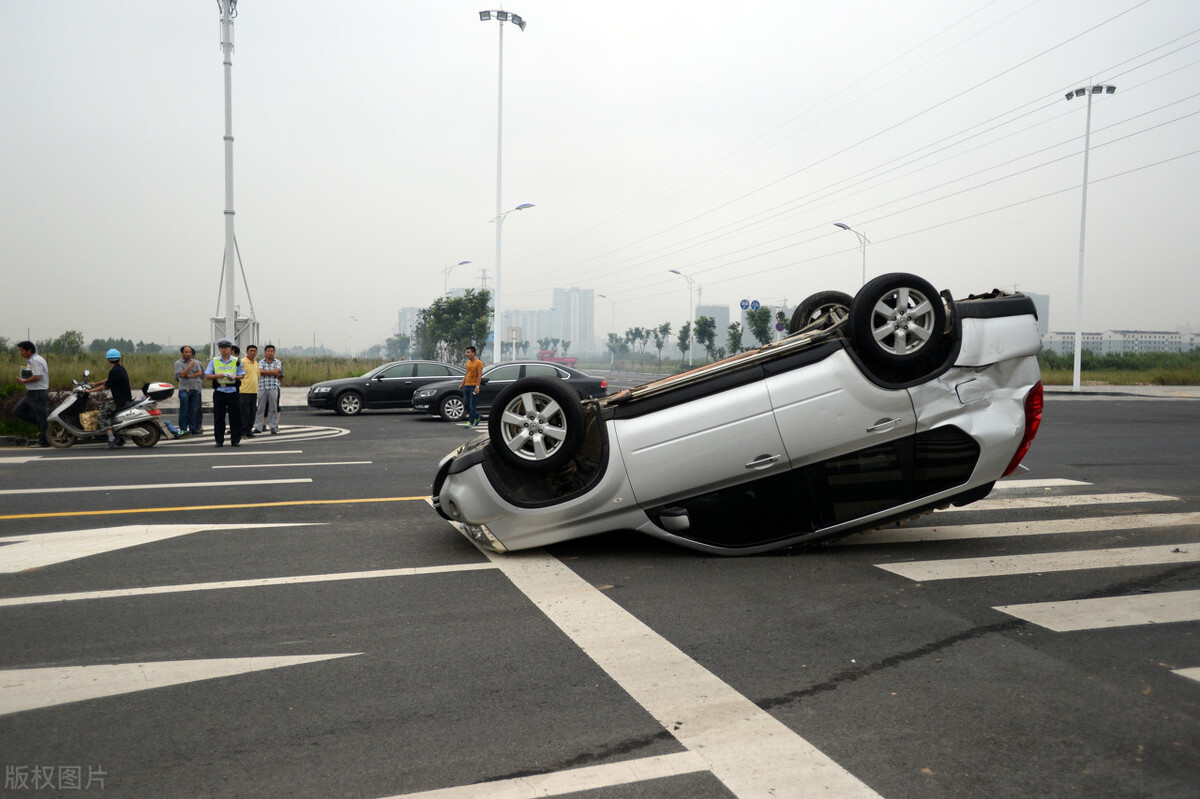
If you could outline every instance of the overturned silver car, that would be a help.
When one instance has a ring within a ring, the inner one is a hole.
[[[854,298],[834,292],[816,293],[797,308],[788,338],[715,363],[599,399],[585,400],[553,379],[526,379],[506,388],[493,404],[487,435],[463,445],[441,461],[431,490],[434,509],[480,546],[499,552],[536,547],[617,529],[632,529],[694,549],[721,554],[752,554],[864,530],[934,508],[970,503],[987,495],[996,480],[1016,470],[1036,434],[1042,411],[1042,388],[1036,356],[1042,346],[1033,303],[1025,295],[995,291],[957,301],[915,275],[893,273],[870,280]]]

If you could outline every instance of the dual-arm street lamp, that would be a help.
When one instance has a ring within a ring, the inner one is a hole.
[[[695,306],[693,298],[693,278],[675,269],[671,269],[670,272],[684,278],[687,282],[689,287],[689,321],[692,327],[692,334],[689,341],[688,356],[689,367],[693,365],[693,355],[695,336],[694,326]]]
[[[858,237],[862,254],[862,281],[861,285],[865,285],[866,259],[866,245],[870,242],[865,234],[854,229],[843,222],[833,223],[837,227],[853,233]]]
[[[1093,85],[1075,89],[1066,93],[1067,100],[1087,95],[1087,105],[1083,168],[1080,237],[1077,283],[1076,326],[1074,346],[1073,392],[1081,392],[1082,313],[1083,303],[1083,281],[1086,225],[1087,197],[1092,96],[1096,94],[1114,94],[1117,88],[1112,85]]]
[[[615,334],[615,300],[612,298],[604,294],[597,294],[597,296],[608,301],[610,303],[612,312],[612,321],[610,325],[610,334]],[[610,371],[615,370],[615,351],[610,348]]]
[[[503,218],[506,214],[502,209],[502,168],[503,76],[503,35],[506,22],[514,24],[523,31],[526,25],[525,20],[518,15],[502,10],[488,10],[479,12],[480,21],[497,20],[499,35],[497,124],[497,159],[496,200],[495,288],[493,300],[494,310],[493,333],[495,360],[501,362],[503,350],[501,335],[502,309],[501,304],[501,234]],[[519,210],[530,206],[526,204],[512,210]]]
[[[503,351],[501,333],[502,315],[500,298],[501,294],[501,251],[502,229],[505,217],[510,213],[534,207],[533,203],[524,203],[497,215],[492,221],[496,224],[495,267],[495,285],[493,301],[493,335],[495,359],[497,363],[503,360]]]
[[[449,265],[443,268],[444,280],[444,286],[443,297],[448,293],[448,275],[455,267],[465,265],[472,263],[470,260],[464,260],[455,264]]]

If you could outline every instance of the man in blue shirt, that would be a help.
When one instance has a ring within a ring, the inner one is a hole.
[[[241,416],[237,381],[246,375],[239,358],[233,355],[233,344],[228,338],[222,338],[217,341],[219,355],[208,363],[204,373],[206,379],[211,379],[214,387],[213,402],[214,435],[216,448],[224,445],[227,416],[229,424],[231,446],[235,447],[240,446],[243,426]]]

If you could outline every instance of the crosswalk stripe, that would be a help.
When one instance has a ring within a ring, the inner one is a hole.
[[[1008,479],[996,482],[993,490],[1002,490],[1082,486],[1092,485],[1090,482],[1059,478],[1048,478],[1046,479]]]
[[[1200,667],[1195,667],[1193,668],[1175,669],[1172,673],[1200,682]]]
[[[875,564],[880,568],[918,582],[1105,568],[1200,562],[1200,546],[1180,543],[1154,546],[1074,551],[922,561],[890,564]]]
[[[1052,520],[907,527],[877,529],[837,540],[833,545],[874,545],[949,540],[975,539],[1131,530],[1150,528],[1200,525],[1200,513],[1163,513]]]
[[[1177,501],[1178,497],[1142,492],[1127,493],[1058,495],[1013,498],[1009,499],[984,499],[959,508],[952,508],[953,512],[970,512],[1017,509],[1070,507],[1084,505],[1109,504],[1121,504],[1149,502]]]
[[[1055,602],[1049,602],[995,607],[994,609],[1057,632],[1065,632],[1151,624],[1175,623],[1200,620],[1200,590],[1183,591]],[[1195,679],[1200,669],[1185,669],[1185,676]]]

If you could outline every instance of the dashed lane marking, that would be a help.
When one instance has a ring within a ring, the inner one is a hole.
[[[1175,669],[1172,673],[1176,674],[1195,681],[1200,682],[1200,667],[1195,667],[1193,668]]]
[[[998,606],[993,609],[1057,632],[1066,632],[1154,624],[1200,621],[1200,590],[1182,591],[1065,601]],[[1189,669],[1185,671],[1200,674],[1200,669]]]
[[[994,490],[1002,490],[1082,486],[1093,485],[1088,482],[1061,478],[1031,479],[1007,479],[999,481],[994,485]]]
[[[359,465],[371,465],[373,461],[331,461],[325,462],[285,463],[243,464],[233,464],[213,465],[211,469],[236,469],[259,468],[271,468],[275,469],[289,467],[309,467],[332,466]]]
[[[1084,505],[1178,501],[1178,497],[1142,492],[1127,493],[1058,495],[1052,495],[1003,499],[984,499],[952,510],[952,512],[971,512],[1020,509],[1070,507]]]
[[[236,481],[188,482],[153,484],[114,485],[100,486],[61,486],[46,488],[31,488],[0,490],[0,495],[22,495],[60,493],[95,492],[192,488],[206,488],[282,484],[312,483],[312,478],[288,478],[282,479]]]
[[[1051,572],[1200,562],[1200,546],[1183,543],[1166,544],[1166,545],[1073,551],[912,562],[875,565],[879,568],[918,582],[1005,576]]]

